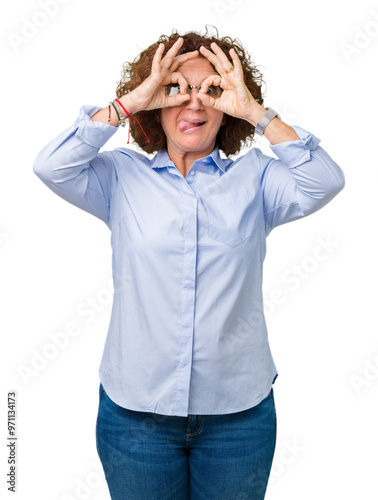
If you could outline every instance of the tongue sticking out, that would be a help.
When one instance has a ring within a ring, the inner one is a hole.
[[[181,120],[178,125],[179,130],[182,132],[191,131],[189,130],[194,131],[200,128],[205,122],[197,122],[195,123],[184,120]]]

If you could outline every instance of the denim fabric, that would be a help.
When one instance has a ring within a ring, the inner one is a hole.
[[[264,500],[276,443],[276,413],[272,389],[266,398],[253,408],[241,412],[219,415],[164,416],[153,413],[132,411],[119,406],[110,399],[100,383],[100,398],[96,429],[97,449],[105,474],[112,500]]]

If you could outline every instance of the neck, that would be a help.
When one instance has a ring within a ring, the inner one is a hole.
[[[168,147],[167,151],[170,158],[172,160],[176,167],[182,174],[185,177],[196,160],[203,158],[209,155],[213,151],[215,144],[206,150],[198,151],[199,152],[193,151],[186,152],[177,150],[173,147]]]

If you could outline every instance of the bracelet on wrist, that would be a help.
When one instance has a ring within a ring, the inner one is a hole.
[[[122,108],[122,109],[126,114],[129,119],[129,123],[128,138],[127,144],[129,144],[130,132],[130,120],[132,117],[135,118],[138,124],[146,138],[148,143],[150,142],[145,132],[136,117],[129,113],[117,97],[115,100],[115,102],[118,106]],[[124,118],[125,119],[126,119],[125,115]]]
[[[258,135],[262,136],[266,127],[272,120],[272,119],[276,117],[280,119],[280,115],[275,111],[271,108],[266,107],[266,111],[267,110],[255,127],[255,131]]]
[[[123,127],[125,127],[126,123],[126,116],[122,113],[121,109],[120,109],[116,98],[116,100],[112,102],[112,104],[116,112],[117,116],[119,120],[118,126],[120,125]]]

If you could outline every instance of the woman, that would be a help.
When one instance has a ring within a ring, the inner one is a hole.
[[[103,220],[110,227],[113,259],[114,302],[100,370],[100,401],[97,422],[97,444],[112,499],[225,499],[264,499],[274,452],[276,435],[276,417],[272,386],[277,374],[269,347],[263,311],[262,270],[267,235],[274,227],[313,213],[331,200],[344,186],[343,172],[319,145],[320,140],[302,128],[286,125],[274,111],[262,107],[261,76],[242,47],[234,40],[189,32],[181,37],[175,32],[143,51],[135,61],[125,66],[123,77],[117,88],[117,98],[104,108],[84,106],[76,123],[41,151],[34,166],[35,173],[58,195]],[[100,147],[129,119],[134,140],[147,153],[158,152],[152,159],[125,147],[99,154]],[[234,161],[220,157],[220,149],[228,156],[238,152],[242,145],[250,143],[256,130],[267,138],[278,159],[270,158],[254,147]]]

